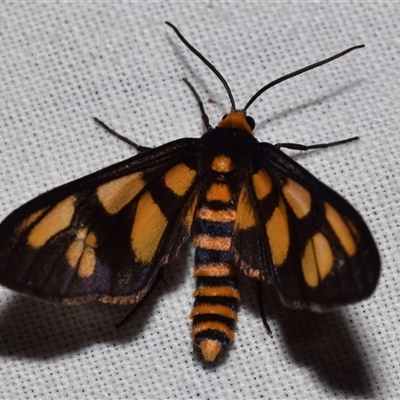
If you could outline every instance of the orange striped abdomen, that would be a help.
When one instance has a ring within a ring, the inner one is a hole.
[[[237,270],[232,262],[230,249],[236,211],[230,208],[223,210],[212,210],[212,204],[208,203],[199,210],[196,221],[196,235],[194,241],[196,247],[195,256],[195,263],[196,289],[193,295],[195,299],[194,307],[190,316],[193,320],[192,336],[194,340],[195,351],[207,361],[213,362],[221,354],[222,354],[234,339],[234,327],[237,320],[237,310],[240,297],[238,289],[238,281]]]

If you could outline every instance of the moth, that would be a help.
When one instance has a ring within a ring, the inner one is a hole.
[[[237,109],[229,86],[218,70],[187,41],[173,24],[166,22],[189,49],[204,62],[225,86],[232,108],[213,129],[210,124],[199,96],[191,84],[185,80],[199,104],[206,131],[200,138],[182,138],[155,148],[147,148],[125,139],[140,152],[136,156],[42,194],[13,212],[0,224],[0,284],[19,292],[68,304],[80,304],[95,300],[105,303],[137,306],[158,282],[164,269],[176,259],[184,243],[193,238],[195,253],[194,275],[196,279],[195,302],[190,316],[193,320],[192,335],[195,350],[205,361],[214,362],[234,340],[234,331],[240,298],[238,283],[240,274],[274,286],[283,304],[292,308],[313,310],[318,312],[365,299],[375,290],[380,271],[379,253],[370,232],[362,218],[349,203],[282,152],[280,148],[303,150],[322,148],[346,143],[357,138],[309,146],[290,143],[271,144],[258,141],[254,136],[255,122],[247,113],[248,108],[262,93],[279,83],[329,62],[363,46],[352,47],[334,56],[283,76],[261,88],[247,103],[243,109]],[[119,137],[111,128],[96,119],[106,130]]]

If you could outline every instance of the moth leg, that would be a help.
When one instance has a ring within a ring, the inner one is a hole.
[[[137,311],[140,307],[148,298],[153,291],[161,280],[165,282],[163,278],[163,276],[164,268],[161,268],[157,276],[155,281],[150,289],[142,299],[130,310],[126,316],[122,318],[123,319],[114,326],[118,329],[119,328],[127,322]]]
[[[359,139],[359,137],[354,137],[344,140],[327,143],[323,143],[314,145],[306,145],[291,143],[278,143],[274,145],[279,149],[282,148],[285,148],[304,151],[313,149],[326,148],[330,147],[347,143]]]
[[[268,324],[266,319],[264,306],[263,299],[263,289],[262,282],[257,280],[256,282],[257,296],[258,304],[260,312],[261,317],[265,328],[266,328],[267,332],[270,336],[272,336],[272,332]]]
[[[203,121],[204,124],[208,132],[209,131],[212,129],[212,128],[209,122],[209,118],[206,113],[202,102],[199,95],[192,85],[191,84],[186,78],[183,78],[183,80],[188,86],[194,95],[197,101],[200,108],[201,113]]]
[[[118,133],[109,127],[103,122],[98,119],[99,118],[94,117],[94,121],[107,131],[114,136],[127,143],[133,147],[138,151],[140,152],[152,149],[149,147],[139,145],[127,138]]]

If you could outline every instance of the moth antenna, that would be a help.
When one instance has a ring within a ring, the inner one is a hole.
[[[243,109],[245,112],[251,104],[263,93],[272,87],[284,81],[294,77],[308,71],[323,65],[343,56],[348,53],[356,49],[365,47],[365,44],[354,46],[337,54],[326,59],[315,63],[283,76],[271,82],[263,87],[254,94]]]
[[[198,103],[201,113],[203,121],[204,124],[207,130],[208,131],[212,129],[212,128],[209,122],[209,119],[205,111],[204,106],[199,95],[195,89],[191,84],[186,78],[183,78],[183,80],[188,86],[191,91],[194,95]]]
[[[187,41],[176,27],[172,23],[165,21],[166,24],[172,28],[180,39],[198,58],[211,69],[211,70],[218,78],[224,86],[230,100],[231,104],[232,111],[235,111],[236,109],[234,98],[231,90],[227,82],[220,72],[216,68],[216,67],[212,65],[210,61],[209,61],[196,49]]]

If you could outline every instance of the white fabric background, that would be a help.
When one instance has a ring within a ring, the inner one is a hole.
[[[195,99],[181,79],[187,76],[205,100],[212,98],[217,104],[205,103],[213,125],[230,107],[221,84],[203,64],[185,48],[164,21],[168,20],[177,25],[188,40],[216,65],[230,83],[240,108],[259,87],[278,77],[362,42],[366,48],[280,85],[263,95],[249,111],[258,123],[256,133],[259,140],[272,142],[287,141],[309,144],[338,140],[358,135],[361,140],[343,146],[300,154],[288,151],[296,160],[348,199],[365,218],[377,242],[382,257],[382,274],[377,291],[369,300],[323,315],[283,308],[271,287],[266,296],[267,315],[274,337],[268,337],[259,316],[253,285],[243,278],[242,303],[235,342],[223,364],[207,368],[192,355],[189,315],[194,285],[191,248],[165,272],[167,285],[161,284],[132,320],[118,331],[113,327],[129,309],[92,304],[81,307],[65,307],[21,296],[1,287],[0,292],[0,397],[5,399],[166,398],[228,399],[243,398],[399,398],[399,345],[400,327],[398,245],[399,238],[400,88],[400,7],[398,3],[304,3],[198,1],[194,2],[34,3],[2,4],[0,10],[0,220],[17,207],[40,193],[131,156],[134,150],[96,126],[91,118],[96,115],[122,134],[146,146],[156,146],[180,137],[200,136],[204,129]]]

